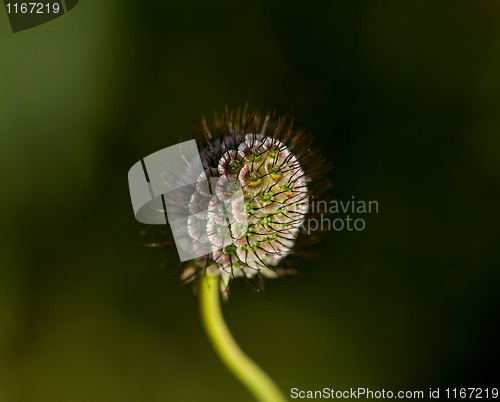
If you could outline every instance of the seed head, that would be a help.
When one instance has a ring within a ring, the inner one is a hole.
[[[229,284],[232,279],[242,277],[257,281],[259,290],[265,278],[275,278],[291,272],[281,266],[294,253],[298,242],[315,240],[314,236],[301,236],[300,227],[308,213],[309,196],[317,196],[329,186],[329,182],[321,177],[331,168],[311,144],[312,136],[302,131],[293,130],[292,123],[286,125],[286,118],[275,118],[268,113],[263,119],[259,113],[229,112],[226,107],[226,112],[219,117],[216,113],[214,125],[209,125],[203,118],[203,129],[195,129],[193,135],[197,142],[204,169],[188,207],[191,215],[188,221],[188,234],[194,245],[199,242],[209,242],[213,253],[197,259],[185,269],[182,278],[187,282],[206,272],[220,276],[222,293],[227,297]]]

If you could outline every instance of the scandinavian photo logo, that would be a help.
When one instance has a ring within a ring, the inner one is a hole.
[[[366,227],[366,222],[362,214],[369,214],[373,213],[377,214],[379,206],[378,201],[372,200],[368,201],[362,200],[356,200],[354,194],[351,200],[336,200],[328,202],[324,200],[315,200],[313,196],[309,203],[311,212],[316,213],[315,217],[308,218],[301,223],[300,227],[310,235],[312,231],[331,231],[329,230],[340,231],[344,230],[351,231],[363,231]]]

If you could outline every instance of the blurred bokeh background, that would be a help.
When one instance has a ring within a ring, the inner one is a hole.
[[[190,126],[199,125],[201,116],[250,103],[250,109],[272,110],[295,117],[295,125],[312,131],[324,154],[333,161],[331,198],[379,201],[379,212],[365,215],[366,230],[330,232],[319,245],[319,259],[300,261],[299,274],[288,282],[268,282],[269,299],[254,293],[243,280],[233,283],[231,302],[224,306],[225,319],[243,348],[268,371],[288,396],[293,386],[303,390],[365,388],[396,391],[499,386],[499,323],[500,67],[500,4],[494,0],[341,0],[317,2],[281,1],[106,1],[83,1],[70,13],[47,24],[12,35],[5,11],[0,11],[0,402],[185,401],[243,402],[253,400],[216,357],[202,329],[192,286],[180,286],[177,251],[141,247],[159,238],[153,233],[141,238],[142,225],[134,220],[127,183],[127,170],[142,157],[190,136]]]

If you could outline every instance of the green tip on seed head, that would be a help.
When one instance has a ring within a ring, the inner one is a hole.
[[[280,147],[276,144],[274,145],[272,145],[268,150],[270,154],[270,155],[274,156],[278,154],[280,151]]]
[[[283,186],[283,190],[286,195],[290,195],[293,192],[294,188],[294,183],[290,182],[288,182]]]
[[[277,165],[273,165],[270,169],[269,175],[273,180],[277,181],[281,179],[283,175],[282,170],[281,172],[281,167]]]
[[[246,155],[250,160],[255,161],[262,160],[264,156],[264,152],[258,151],[260,150],[256,148],[252,148],[246,152]]]
[[[241,165],[239,161],[235,159],[232,159],[228,164],[228,169],[229,173],[234,174],[238,173],[241,167]]]
[[[236,252],[237,247],[233,244],[230,245],[226,246],[225,246],[222,251],[226,254],[234,254],[232,253]]]
[[[259,197],[262,202],[267,205],[268,204],[274,201],[274,195],[271,191],[267,191],[263,193],[259,195]]]
[[[287,205],[282,205],[278,208],[277,213],[282,214],[286,213],[287,211]]]
[[[259,222],[261,226],[267,230],[268,230],[272,222],[271,218],[269,217],[263,217],[265,218],[261,218]]]
[[[250,186],[258,186],[261,182],[262,180],[260,175],[257,171],[253,171],[247,174],[247,179],[249,183]]]
[[[277,238],[277,234],[275,233],[271,233],[273,234],[268,235],[265,241],[271,241],[276,239]]]

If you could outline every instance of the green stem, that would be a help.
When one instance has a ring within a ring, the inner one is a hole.
[[[213,346],[221,359],[227,367],[249,390],[256,398],[259,402],[286,402],[285,398],[279,389],[269,376],[258,366],[243,352],[235,341],[228,329],[224,321],[221,310],[220,301],[220,277],[206,273],[200,280],[200,305],[202,318],[205,329],[211,341]]]

